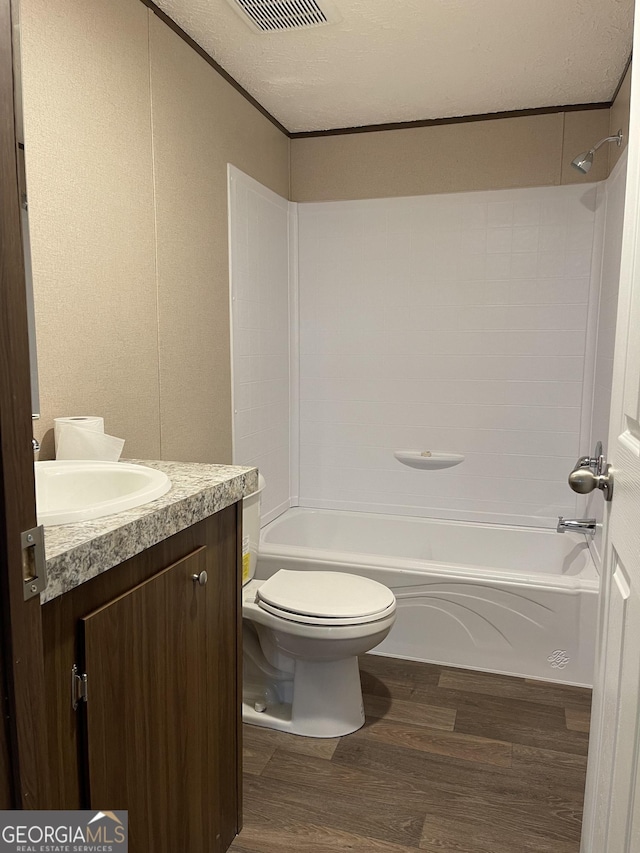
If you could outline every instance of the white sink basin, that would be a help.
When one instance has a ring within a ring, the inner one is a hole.
[[[118,462],[76,461],[44,461],[35,463],[36,497],[38,523],[46,526],[65,524],[90,520],[113,514],[145,504],[167,493],[171,487],[171,481],[163,472],[140,465]]]

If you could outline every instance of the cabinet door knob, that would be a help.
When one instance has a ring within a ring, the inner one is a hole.
[[[192,579],[194,583],[198,583],[200,586],[204,586],[207,582],[208,578],[207,572],[203,570],[198,574],[193,574]]]

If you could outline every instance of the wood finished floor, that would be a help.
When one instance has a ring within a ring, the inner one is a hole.
[[[249,726],[244,726],[244,828],[229,850],[236,853],[398,853],[418,850],[438,853],[578,853],[587,755],[590,697],[588,690],[367,655],[360,662],[366,717],[365,727],[355,733],[338,739],[308,739]]]

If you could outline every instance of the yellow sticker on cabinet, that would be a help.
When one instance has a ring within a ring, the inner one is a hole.
[[[244,553],[242,559],[242,579],[243,583],[249,579],[250,565],[250,553]]]

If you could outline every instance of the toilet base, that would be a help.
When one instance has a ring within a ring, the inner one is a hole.
[[[309,737],[327,738],[343,736],[359,729],[365,722],[357,656],[344,659],[335,661],[320,661],[296,660],[293,681],[293,699],[291,703],[267,704],[265,711],[258,711],[250,704],[243,702],[242,711],[243,721],[249,724]]]

